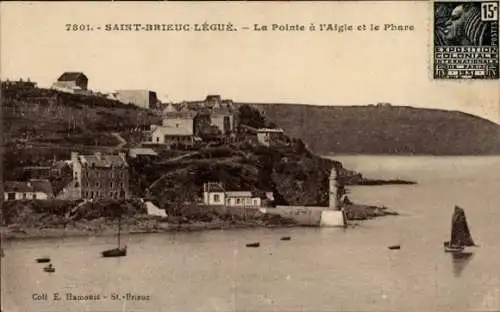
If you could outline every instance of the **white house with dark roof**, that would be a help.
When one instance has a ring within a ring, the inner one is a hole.
[[[11,200],[45,200],[53,198],[54,196],[51,183],[45,179],[32,179],[27,182],[7,181],[4,186],[4,200],[8,201]]]
[[[194,134],[193,129],[182,127],[161,126],[153,125],[151,128],[152,133],[151,142],[154,144],[159,144],[172,146],[176,144],[181,144],[185,146],[192,146],[195,142],[195,138]]]
[[[204,184],[203,191],[203,204],[210,206],[244,207],[251,208],[263,207],[263,200],[269,200],[273,199],[272,192],[268,192],[260,194],[249,191],[226,191],[222,183],[214,182],[208,182]]]
[[[130,149],[129,150],[129,157],[133,158],[137,158],[143,156],[148,156],[153,157],[158,156],[158,153],[153,150],[154,149],[148,148],[132,148]]]
[[[52,84],[52,89],[64,92],[71,93],[79,93],[84,92],[88,90],[88,79],[86,75],[82,72],[64,72],[57,80],[57,81]]]

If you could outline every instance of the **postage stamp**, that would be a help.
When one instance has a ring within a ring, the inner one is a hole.
[[[499,79],[499,52],[498,48],[499,32],[499,1],[434,1],[434,48],[433,63],[434,79]]]

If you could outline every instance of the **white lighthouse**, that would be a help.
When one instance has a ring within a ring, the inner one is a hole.
[[[339,190],[338,192],[339,185],[337,171],[335,167],[331,169],[331,172],[329,178],[329,210],[339,210],[338,195]]]
[[[322,211],[320,225],[323,227],[344,227],[346,224],[344,213],[340,208],[338,197],[340,184],[339,183],[337,171],[334,166],[331,171],[329,178],[329,205],[326,209]]]

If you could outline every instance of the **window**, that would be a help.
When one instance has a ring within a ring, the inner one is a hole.
[[[156,139],[156,142],[159,142],[160,138],[158,136]]]
[[[218,194],[214,194],[213,198],[214,202],[219,202],[220,200],[220,195]]]
[[[113,198],[114,196],[114,192],[110,192],[109,195],[110,198]]]
[[[32,197],[35,201],[37,198],[36,193],[34,193]]]
[[[239,198],[236,199],[236,204],[240,204],[241,203],[241,199]]]
[[[110,187],[113,188],[114,186],[113,182],[110,182]]]
[[[98,182],[96,182],[96,187],[99,187],[100,185],[100,183]]]
[[[11,200],[15,200],[15,193],[13,192],[9,192],[7,195],[8,198],[6,199]]]
[[[23,193],[22,198],[25,199],[27,198],[27,194],[25,193]]]

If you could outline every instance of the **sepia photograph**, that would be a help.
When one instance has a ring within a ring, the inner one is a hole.
[[[66,312],[225,311],[229,312],[500,311],[500,106],[498,1],[358,1],[0,1],[1,154],[0,163],[0,312]]]

